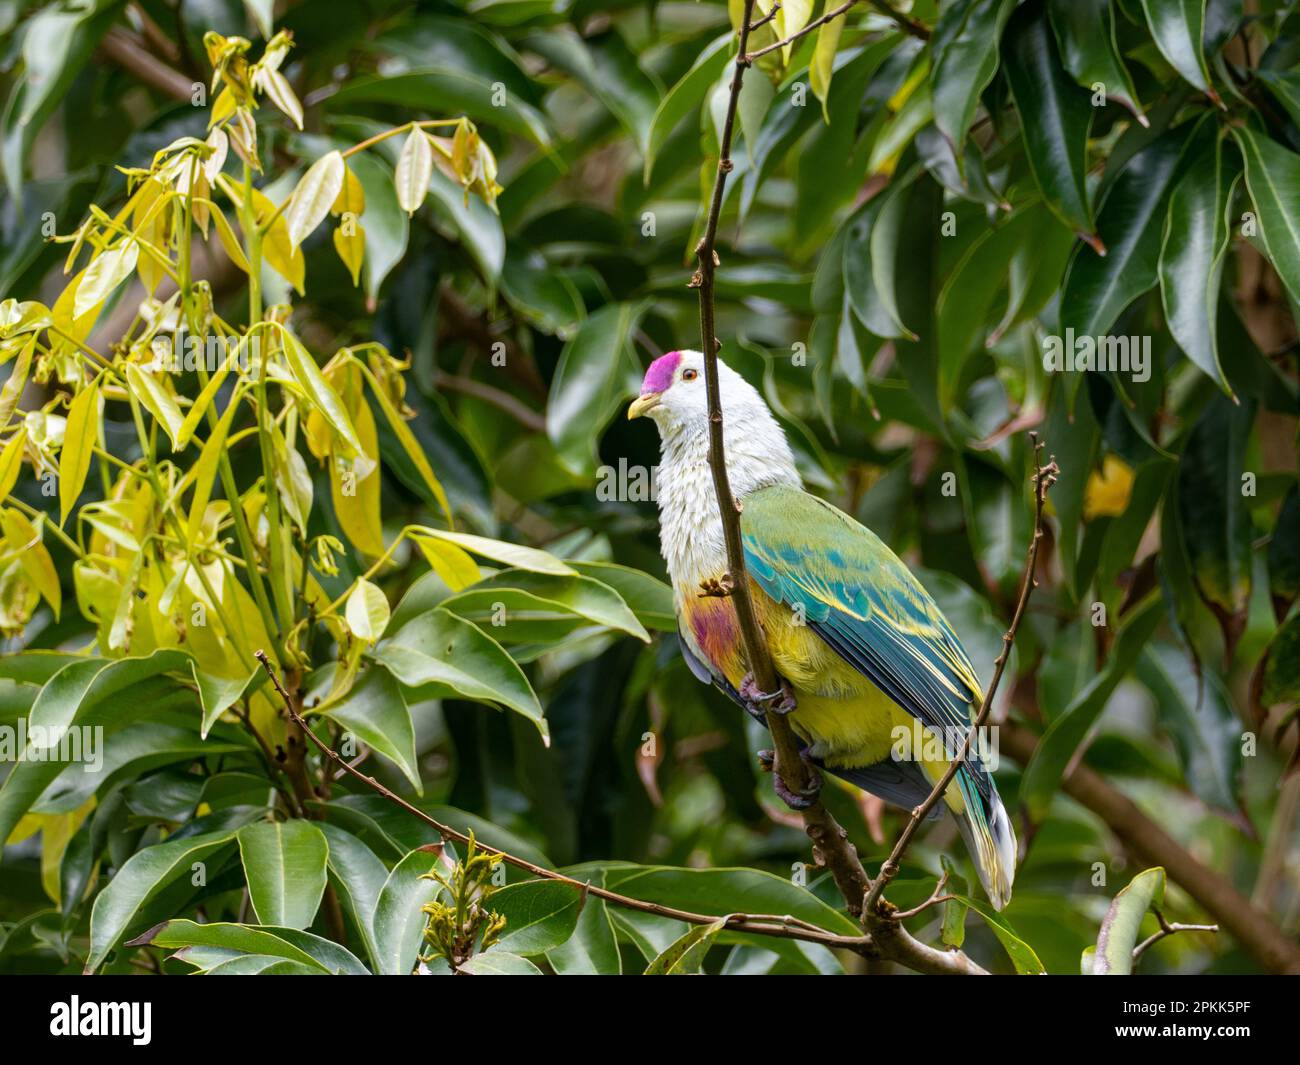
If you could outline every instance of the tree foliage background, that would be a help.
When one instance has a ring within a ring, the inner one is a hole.
[[[691,261],[715,173],[741,4],[493,0],[460,3],[192,0],[0,2],[3,191],[0,195],[0,479],[4,540],[0,558],[0,723],[102,725],[105,771],[9,758],[0,767],[0,970],[411,971],[423,940],[432,967],[487,972],[856,972],[863,959],[818,944],[680,922],[588,898],[452,844],[434,861],[435,832],[316,757],[250,655],[265,647],[318,736],[437,819],[522,858],[626,895],[703,914],[784,913],[841,936],[857,930],[753,757],[762,729],[692,677],[678,654],[651,493],[654,431],[620,417],[650,357],[699,344]],[[1077,972],[1118,890],[1145,866],[1166,865],[1161,914],[1223,927],[1161,942],[1143,971],[1277,971],[1299,965],[1295,759],[1300,652],[1295,301],[1300,300],[1300,17],[1294,4],[1224,0],[919,0],[902,12],[866,2],[754,60],[739,101],[739,133],[721,222],[718,323],[723,358],[759,386],[787,430],[808,486],[869,525],[918,571],[987,678],[1014,601],[1030,527],[1025,430],[1037,428],[1061,465],[1036,592],[1004,687],[1001,786],[1025,848],[1010,908],[991,914],[950,825],[926,829],[889,896],[902,908],[925,900],[944,863],[955,898],[910,920],[912,933],[1000,971]],[[1052,371],[1043,353],[1081,336],[1149,343],[1149,372]],[[156,369],[155,340],[264,341],[251,368]],[[900,815],[832,785],[825,798],[867,859],[886,854]],[[753,54],[841,5],[787,2],[751,38]]]

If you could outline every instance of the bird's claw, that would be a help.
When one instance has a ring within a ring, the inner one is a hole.
[[[811,776],[809,788],[805,791],[795,791],[788,787],[779,773],[773,772],[773,783],[776,794],[793,810],[799,811],[806,810],[817,802],[822,786],[822,778],[820,773],[810,767]]]
[[[775,764],[775,751],[771,749],[761,749],[757,753],[760,769],[764,772],[772,772]]]
[[[746,709],[761,722],[768,710],[783,716],[797,709],[797,703],[791,687],[784,679],[780,679],[778,691],[770,693],[764,692],[759,688],[752,675],[747,673],[742,680],[738,690],[739,694],[746,704]]]

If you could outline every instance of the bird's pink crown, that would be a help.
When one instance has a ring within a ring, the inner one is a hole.
[[[646,372],[641,389],[641,395],[662,392],[672,384],[673,376],[682,358],[682,354],[679,350],[667,353],[653,361]]]

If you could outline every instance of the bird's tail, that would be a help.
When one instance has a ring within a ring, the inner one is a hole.
[[[969,771],[963,767],[957,774],[955,781],[962,794],[964,810],[954,814],[968,849],[975,863],[985,891],[996,910],[1002,910],[1010,900],[1017,856],[1017,842],[1011,823],[998,792],[990,779],[988,792],[983,795]]]

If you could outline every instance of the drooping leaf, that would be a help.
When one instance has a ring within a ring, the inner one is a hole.
[[[1155,867],[1139,873],[1117,894],[1101,924],[1095,953],[1092,958],[1091,975],[1129,975],[1132,971],[1132,952],[1136,945],[1141,923],[1148,910],[1163,905],[1166,877],[1163,867]]]

